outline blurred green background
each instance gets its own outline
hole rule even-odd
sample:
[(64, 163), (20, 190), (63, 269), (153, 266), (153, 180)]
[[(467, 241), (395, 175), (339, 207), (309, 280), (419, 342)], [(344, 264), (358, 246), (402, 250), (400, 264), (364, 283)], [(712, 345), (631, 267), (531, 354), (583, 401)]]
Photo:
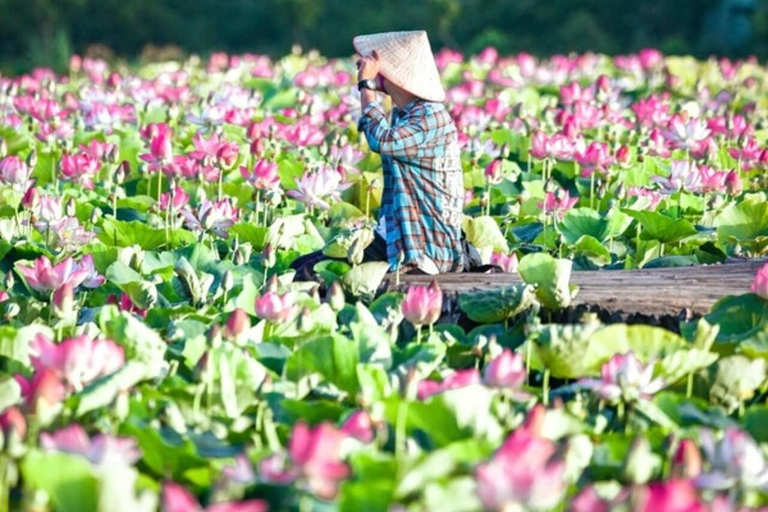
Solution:
[(0, 0), (0, 68), (7, 73), (19, 73), (41, 64), (63, 69), (72, 53), (138, 61), (222, 50), (229, 52), (258, 52), (278, 56), (289, 52), (295, 42), (307, 49), (315, 48), (330, 56), (348, 56), (351, 52), (350, 38), (357, 33), (419, 28), (427, 29), (435, 47), (448, 46), (472, 53), (492, 44), (503, 53), (526, 51), (539, 56), (589, 50), (611, 54), (625, 53), (651, 46), (673, 54), (744, 56), (756, 55), (763, 60), (768, 56), (768, 0), (387, 0), (379, 2), (372, 0)]

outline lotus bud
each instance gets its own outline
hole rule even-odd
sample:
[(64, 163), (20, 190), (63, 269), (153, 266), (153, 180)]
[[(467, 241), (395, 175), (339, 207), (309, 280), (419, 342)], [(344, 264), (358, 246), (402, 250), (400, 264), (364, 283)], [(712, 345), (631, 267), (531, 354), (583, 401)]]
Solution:
[(345, 304), (345, 297), (344, 292), (341, 286), (338, 281), (334, 281), (326, 293), (326, 300), (329, 305), (334, 312), (338, 313), (344, 308)]
[(487, 181), (492, 184), (496, 184), (500, 183), (503, 177), (502, 170), (502, 159), (496, 158), (487, 166), (485, 170), (484, 175)]
[[(741, 194), (743, 187), (742, 181), (740, 175), (735, 171), (730, 171), (727, 175), (725, 181), (726, 188), (729, 194), (735, 196)], [(768, 154), (768, 149), (763, 152)]]
[(233, 263), (238, 266), (242, 266), (247, 262), (244, 258), (242, 251), (237, 250), (239, 251), (235, 251), (233, 258)]
[(52, 299), (53, 306), (53, 310), (57, 317), (61, 318), (65, 318), (73, 312), (74, 306), (74, 288), (71, 283), (66, 283), (54, 292)]
[(251, 325), (249, 315), (242, 309), (237, 307), (229, 316), (226, 323), (225, 330), (226, 335), (230, 337), (236, 337), (243, 333), (250, 328)]
[(671, 471), (673, 476), (679, 478), (691, 479), (696, 477), (702, 472), (702, 457), (698, 447), (693, 440), (687, 438), (680, 441), (673, 458)]
[(319, 304), (321, 301), (319, 293), (319, 284), (314, 286), (313, 286), (309, 289), (308, 293), (311, 300), (316, 303)]
[(13, 271), (10, 271), (5, 274), (4, 285), (6, 290), (10, 290), (14, 287), (15, 283), (15, 279), (13, 273)]
[(265, 293), (271, 292), (273, 293), (277, 293), (278, 289), (278, 282), (277, 277), (276, 275), (272, 275), (267, 281), (265, 285), (264, 292)]
[(539, 403), (537, 404), (531, 409), (523, 422), (523, 427), (531, 434), (539, 436), (541, 435), (546, 418), (546, 410), (545, 406)]
[(22, 206), (28, 210), (35, 211), (39, 205), (40, 195), (36, 187), (30, 187), (23, 196), (22, 201)]
[(0, 434), (7, 439), (15, 436), (20, 439), (22, 439), (26, 436), (27, 428), (26, 416), (16, 407), (11, 407), (0, 413)]
[(510, 155), (510, 151), (508, 143), (505, 143), (501, 146), (500, 151), (500, 157), (503, 159), (508, 159)]
[(611, 87), (610, 80), (606, 75), (602, 74), (598, 78), (596, 82), (597, 88), (604, 93), (609, 91)]
[(36, 166), (38, 158), (37, 157), (37, 152), (33, 149), (28, 155), (26, 161), (28, 167), (33, 170)]
[(74, 217), (76, 214), (76, 203), (74, 198), (70, 197), (65, 205), (65, 215), (69, 217)]
[(276, 263), (276, 252), (273, 244), (267, 243), (262, 254), (262, 261), (265, 268), (270, 269), (274, 267)]
[(364, 253), (364, 245), (362, 242), (361, 238), (358, 237), (353, 241), (348, 250), (347, 254), (347, 258), (353, 266), (359, 265), (363, 261)]
[(236, 259), (239, 255), (242, 260), (242, 264), (249, 262), (251, 258), (252, 249), (252, 245), (249, 243), (243, 243), (239, 245), (236, 254)]
[(623, 184), (624, 183), (620, 183), (616, 188), (614, 191), (614, 195), (618, 200), (622, 200), (625, 199), (626, 195), (626, 189)]
[(0, 138), (0, 158), (4, 158), (7, 156), (8, 148), (5, 139)]
[(633, 441), (624, 464), (624, 472), (626, 477), (630, 482), (641, 485), (646, 483), (652, 479), (658, 462), (658, 457), (652, 451), (649, 441), (643, 436), (639, 436)]
[(90, 223), (93, 225), (97, 224), (98, 222), (102, 216), (102, 212), (100, 208), (96, 207), (91, 211), (90, 219)]
[(16, 302), (5, 303), (4, 313), (5, 311), (5, 317), (7, 321), (9, 321), (17, 316), (20, 312), (20, 307)]
[(224, 273), (221, 285), (224, 292), (226, 293), (230, 291), (234, 288), (234, 277), (231, 269), (227, 269)]
[(127, 160), (123, 160), (120, 164), (115, 171), (114, 176), (114, 180), (116, 184), (121, 185), (125, 180), (130, 173), (131, 167), (130, 169), (130, 164)]
[(297, 320), (297, 326), (299, 330), (304, 332), (309, 331), (314, 327), (314, 321), (312, 317), (311, 312), (306, 306), (302, 310)]

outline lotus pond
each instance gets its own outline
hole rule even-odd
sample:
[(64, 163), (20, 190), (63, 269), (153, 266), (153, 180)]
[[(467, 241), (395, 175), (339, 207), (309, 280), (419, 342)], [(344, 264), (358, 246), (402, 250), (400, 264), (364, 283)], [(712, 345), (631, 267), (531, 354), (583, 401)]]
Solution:
[[(358, 138), (354, 62), (296, 53), (276, 61), (257, 55), (225, 56), (133, 68), (75, 56), (64, 76), (43, 68), (21, 77), (0, 77), (0, 356), (0, 511), (114, 512), (377, 511), (742, 511), (768, 506), (768, 265), (740, 295), (725, 297), (699, 318), (682, 320), (671, 329), (648, 325), (604, 324), (588, 313), (571, 324), (555, 323), (579, 291), (568, 282), (573, 269), (608, 272), (626, 269), (718, 264), (768, 256), (768, 70), (757, 62), (667, 57), (651, 49), (627, 56), (571, 55), (539, 60), (525, 54), (503, 57), (490, 47), (474, 57), (443, 49), (437, 56), (452, 113), (460, 130), (466, 194), (464, 232), (486, 262), (521, 276), (522, 284), (447, 297), (437, 284), (387, 292), (399, 276), (385, 263), (360, 263), (377, 214), (382, 186), (380, 161)], [(317, 249), (337, 259), (317, 264), (314, 281), (298, 281), (289, 263)]]

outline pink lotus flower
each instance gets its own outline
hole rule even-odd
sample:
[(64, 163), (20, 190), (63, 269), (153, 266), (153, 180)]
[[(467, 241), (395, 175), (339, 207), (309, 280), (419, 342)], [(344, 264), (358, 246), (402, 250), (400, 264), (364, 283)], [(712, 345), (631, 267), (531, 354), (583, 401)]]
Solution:
[(239, 212), (232, 204), (228, 198), (218, 201), (204, 200), (196, 212), (186, 209), (181, 212), (186, 220), (185, 225), (190, 229), (197, 231), (203, 231), (210, 232), (221, 238), (227, 238), (228, 234), (227, 230), (238, 220)]
[(79, 147), (80, 151), (84, 153), (93, 160), (100, 161), (106, 161), (111, 154), (117, 150), (116, 144), (101, 141), (94, 139), (87, 145), (81, 144)]
[(768, 490), (768, 464), (760, 447), (750, 435), (744, 431), (734, 427), (725, 429), (722, 439), (716, 440), (712, 431), (703, 428), (699, 433), (699, 440), (710, 466), (710, 471), (698, 476), (695, 481), (697, 486), (701, 488), (719, 490), (731, 489), (735, 487), (765, 491)]
[(501, 182), (503, 177), (502, 170), (502, 163), (501, 159), (496, 158), (485, 167), (484, 175), (486, 179), (489, 184), (497, 184)]
[(540, 131), (536, 131), (531, 140), (531, 144), (529, 152), (535, 158), (539, 159), (543, 159), (549, 156), (548, 145), (548, 138), (546, 134)]
[(496, 357), (487, 364), (483, 373), (483, 382), (486, 386), (515, 390), (519, 390), (526, 381), (526, 372), (523, 358), (520, 354), (515, 353), (508, 349), (504, 349), (501, 354)]
[(91, 254), (87, 254), (81, 258), (79, 265), (86, 272), (86, 276), (82, 284), (84, 287), (93, 289), (102, 285), (106, 282), (106, 278), (98, 273), (95, 267), (93, 256)]
[(124, 349), (110, 340), (95, 340), (85, 335), (67, 339), (59, 344), (54, 343), (42, 334), (38, 334), (30, 344), (31, 353), (30, 358), (33, 367), (38, 371), (43, 369), (52, 370), (74, 390), (80, 390), (86, 385), (100, 377), (111, 374), (121, 368), (125, 364)]
[(199, 504), (192, 494), (181, 486), (173, 482), (166, 482), (163, 487), (162, 498), (162, 512), (266, 512), (269, 508), (267, 503), (262, 500), (256, 499), (247, 500), (240, 502), (235, 502), (215, 503), (204, 509)]
[(479, 372), (474, 368), (472, 369), (458, 370), (446, 377), (440, 382), (429, 380), (424, 380), (418, 383), (417, 396), (419, 400), (424, 400), (434, 395), (453, 389), (457, 389), (473, 385), (480, 384), (481, 381)]
[(754, 137), (749, 137), (741, 147), (732, 147), (728, 149), (729, 155), (733, 158), (741, 161), (742, 169), (749, 170), (753, 168), (754, 164), (760, 160), (763, 149), (758, 144)]
[(500, 267), (505, 273), (516, 273), (518, 265), (518, 258), (516, 253), (505, 254), (500, 252), (495, 252), (491, 255), (490, 264)]
[(646, 140), (646, 145), (649, 155), (654, 156), (658, 156), (664, 158), (668, 158), (671, 154), (666, 141), (661, 133), (658, 129), (653, 129)]
[(44, 411), (50, 411), (56, 409), (66, 396), (67, 392), (65, 385), (54, 370), (44, 369), (41, 371), (36, 371), (33, 377), (29, 380), (20, 375), (13, 376), (21, 389), (21, 394), (24, 399), (26, 410), (32, 413), (37, 414)]
[(139, 156), (143, 160), (149, 164), (148, 168), (151, 172), (160, 169), (169, 164), (173, 161), (173, 153), (171, 141), (172, 133), (169, 127), (164, 124), (158, 124), (147, 128), (150, 133), (154, 131), (151, 136), (150, 143), (150, 152)]
[(706, 512), (707, 508), (699, 499), (695, 488), (690, 480), (673, 479), (668, 481), (652, 483), (647, 486), (638, 490), (637, 500), (638, 504), (635, 509), (639, 512)]
[(570, 197), (568, 190), (560, 189), (556, 192), (547, 192), (543, 203), (539, 203), (539, 207), (542, 208), (544, 214), (557, 216), (557, 218), (561, 218), (564, 213), (569, 210), (578, 202), (579, 198), (577, 197)]
[(760, 268), (757, 272), (751, 285), (750, 290), (753, 293), (768, 301), (768, 263)]
[(161, 194), (159, 208), (162, 211), (166, 211), (172, 208), (174, 212), (180, 212), (189, 202), (189, 196), (182, 188), (177, 186), (173, 189), (173, 193), (170, 192)]
[(127, 465), (131, 465), (139, 461), (140, 455), (135, 439), (114, 437), (104, 434), (98, 434), (92, 438), (89, 438), (83, 427), (77, 424), (72, 424), (68, 426), (51, 433), (43, 432), (40, 436), (40, 446), (47, 451), (55, 451), (79, 455), (85, 458), (94, 464), (117, 462)]
[(681, 440), (674, 455), (672, 462), (671, 472), (673, 476), (685, 478), (695, 478), (702, 472), (702, 460), (701, 453), (695, 441), (689, 438), (686, 438)]
[(94, 179), (97, 175), (101, 167), (100, 161), (92, 159), (86, 153), (78, 153), (80, 154), (68, 155), (69, 154), (62, 155), (60, 162), (60, 167), (63, 178), (74, 182), (88, 189), (94, 189)]
[(706, 125), (702, 120), (696, 119), (685, 119), (681, 116), (674, 116), (670, 121), (667, 130), (663, 132), (663, 135), (673, 149), (696, 150), (699, 144), (709, 136), (710, 132)]
[(346, 419), (341, 428), (342, 432), (349, 436), (357, 439), (364, 443), (370, 443), (374, 438), (374, 430), (372, 421), (370, 416), (365, 410), (359, 410), (354, 412)]
[(409, 287), (402, 305), (402, 312), (406, 319), (416, 326), (417, 329), (424, 325), (431, 325), (437, 321), (441, 314), (443, 301), (443, 295), (436, 281), (434, 279), (429, 286), (413, 285)]
[(521, 510), (544, 511), (552, 509), (561, 502), (567, 489), (567, 482), (565, 476), (565, 463), (556, 453), (557, 447), (553, 441), (533, 435), (528, 429), (518, 428), (505, 441), (489, 462), (477, 466), (475, 473), (478, 496), (485, 509), (497, 511), (508, 510)]
[(122, 292), (118, 298), (111, 294), (107, 299), (107, 304), (112, 304), (117, 305), (120, 310), (125, 312), (132, 313), (143, 318), (147, 316), (147, 310), (140, 308), (134, 304), (129, 295)]
[(295, 424), (289, 447), (290, 465), (283, 454), (276, 454), (262, 461), (260, 468), (262, 476), (270, 482), (285, 483), (301, 480), (308, 491), (322, 499), (331, 500), (337, 495), (338, 483), (349, 476), (349, 467), (341, 460), (340, 453), (341, 445), (346, 437), (344, 433), (328, 423), (323, 423), (311, 430), (303, 421)]
[(296, 305), (296, 298), (294, 292), (287, 292), (281, 295), (274, 291), (268, 291), (256, 299), (255, 305), (255, 309), (257, 316), (271, 322), (282, 323), (288, 321), (296, 315), (298, 308)]
[(13, 190), (19, 193), (24, 193), (31, 185), (31, 178), (32, 171), (20, 157), (13, 155), (0, 159), (0, 183), (12, 186)]
[(653, 182), (658, 184), (661, 188), (661, 193), (667, 195), (671, 195), (683, 189), (687, 191), (694, 192), (698, 190), (701, 184), (701, 179), (698, 168), (694, 162), (688, 161), (673, 161), (671, 167), (669, 175), (665, 177), (655, 176), (651, 178)]
[(236, 308), (228, 317), (225, 327), (225, 332), (227, 336), (234, 338), (238, 337), (250, 328), (250, 319), (247, 313), (242, 308)]
[(617, 354), (601, 367), (602, 379), (582, 379), (578, 381), (579, 385), (594, 392), (602, 399), (612, 403), (621, 401), (630, 403), (640, 400), (650, 399), (652, 395), (661, 390), (666, 384), (662, 378), (653, 379), (654, 363), (644, 364), (637, 359), (633, 352), (625, 354)]
[(743, 189), (743, 184), (740, 176), (738, 172), (734, 171), (729, 171), (725, 179), (725, 186), (728, 193), (734, 196), (740, 195)]
[(574, 158), (582, 169), (582, 176), (588, 177), (594, 172), (604, 172), (613, 162), (613, 158), (606, 143), (592, 142), (585, 150), (574, 154)]
[(13, 431), (15, 435), (22, 439), (26, 436), (27, 428), (27, 423), (26, 418), (18, 407), (13, 406), (6, 409), (0, 414), (0, 432), (7, 440)]
[(280, 187), (280, 180), (278, 170), (278, 164), (261, 158), (255, 165), (251, 173), (245, 166), (240, 167), (242, 176), (256, 188), (262, 190), (272, 190)]
[(196, 149), (190, 156), (200, 161), (211, 163), (216, 162), (226, 167), (232, 166), (239, 155), (239, 147), (236, 143), (227, 141), (215, 133), (210, 136), (207, 140), (203, 138), (202, 134), (198, 133), (193, 139), (193, 143)]
[(726, 190), (726, 182), (730, 173), (726, 171), (719, 171), (704, 165), (698, 167), (698, 171), (699, 185), (692, 191), (706, 194), (716, 192), (722, 192)]
[(669, 105), (657, 97), (653, 96), (648, 98), (640, 99), (630, 107), (635, 112), (638, 122), (646, 126), (651, 127), (662, 126), (667, 124), (670, 118), (669, 112)]
[(305, 173), (302, 177), (296, 180), (297, 190), (288, 191), (288, 195), (312, 207), (317, 207), (321, 209), (326, 210), (330, 208), (329, 201), (340, 201), (340, 193), (352, 185), (343, 183), (344, 178), (338, 170), (329, 166), (323, 166), (318, 171)]
[(655, 191), (642, 187), (631, 187), (627, 189), (627, 197), (636, 197), (641, 198), (649, 202), (647, 208), (652, 211), (656, 210), (657, 207), (663, 198), (661, 194)]
[(17, 269), (22, 275), (29, 286), (35, 290), (42, 293), (47, 293), (52, 292), (58, 289), (66, 283), (76, 287), (83, 283), (91, 274), (90, 269), (78, 264), (74, 259), (70, 257), (55, 265), (54, 266), (46, 256), (42, 256), (33, 262), (32, 266), (18, 264)]

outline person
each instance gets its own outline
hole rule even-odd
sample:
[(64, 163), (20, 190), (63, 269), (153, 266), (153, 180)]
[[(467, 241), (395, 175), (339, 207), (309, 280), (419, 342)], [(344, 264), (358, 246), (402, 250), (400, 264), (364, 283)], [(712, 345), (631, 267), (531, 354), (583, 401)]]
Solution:
[[(361, 93), (361, 114), (358, 124), (359, 133), (366, 139), (370, 149), (382, 155), (383, 187), (378, 233), (386, 242), (386, 257), (393, 270), (399, 265), (403, 272), (432, 274), (461, 271), (468, 266), (465, 244), (462, 239), (461, 225), (464, 188), (457, 129), (445, 105), (445, 94), (426, 31), (407, 31), (356, 36), (352, 45), (361, 57), (358, 61), (358, 87)], [(388, 95), (394, 105), (390, 121), (376, 95), (380, 92)]]
[[(426, 31), (407, 31), (356, 36), (352, 43), (360, 58), (357, 62), (361, 107), (358, 130), (371, 150), (381, 155), (383, 175), (383, 189), (377, 229), (372, 243), (365, 248), (363, 261), (388, 261), (392, 271), (398, 270), (407, 274), (431, 274), (468, 271), (487, 271), (477, 251), (463, 237), (461, 226), (463, 212), (464, 188), (457, 129), (445, 105), (445, 95)], [(296, 280), (315, 280), (314, 266), (321, 261), (331, 258), (318, 251), (295, 259), (290, 266), (297, 271)], [(382, 104), (376, 97), (380, 93), (388, 95), (394, 105), (389, 121)]]

